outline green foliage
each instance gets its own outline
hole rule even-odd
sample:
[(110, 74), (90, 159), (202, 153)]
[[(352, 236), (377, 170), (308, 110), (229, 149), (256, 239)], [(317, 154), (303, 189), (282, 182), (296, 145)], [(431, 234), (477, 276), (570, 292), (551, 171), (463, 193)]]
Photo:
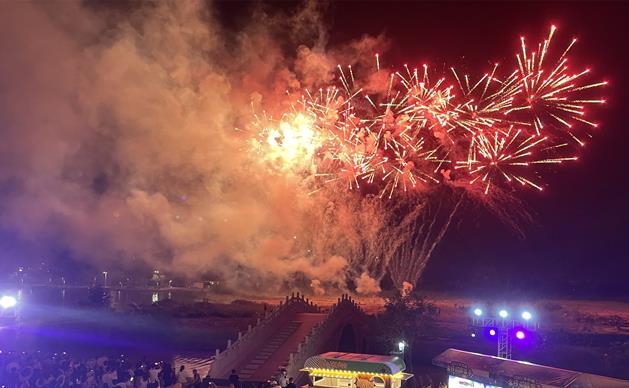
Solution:
[(431, 328), (437, 309), (424, 297), (414, 292), (404, 294), (397, 294), (394, 296), (386, 299), (384, 312), (377, 317), (376, 322), (376, 329), (378, 333), (377, 339), (379, 343), (380, 351), (387, 352), (397, 349), (397, 343), (401, 340), (405, 340), (410, 350), (418, 336), (425, 335)]

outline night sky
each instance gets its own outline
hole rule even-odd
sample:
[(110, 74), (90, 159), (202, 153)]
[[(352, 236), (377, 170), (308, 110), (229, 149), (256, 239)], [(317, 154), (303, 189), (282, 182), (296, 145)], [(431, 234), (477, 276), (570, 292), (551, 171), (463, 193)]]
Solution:
[(515, 52), (521, 35), (533, 41), (545, 35), (550, 24), (557, 24), (559, 36), (565, 38), (575, 36), (579, 39), (572, 55), (579, 64), (591, 67), (596, 78), (609, 80), (610, 84), (604, 92), (609, 102), (596, 115), (601, 125), (585, 148), (578, 162), (566, 165), (545, 176), (548, 185), (543, 193), (532, 191), (522, 194), (534, 221), (525, 227), (525, 237), (521, 236), (489, 215), (469, 207), (464, 210), (435, 253), (422, 282), (425, 287), (441, 291), (453, 290), (476, 294), (481, 291), (491, 294), (499, 290), (512, 293), (516, 297), (523, 294), (551, 294), (596, 298), (602, 296), (629, 296), (629, 226), (627, 139), (626, 123), (629, 85), (627, 43), (629, 28), (625, 16), (629, 10), (629, 5), (620, 2), (484, 3), (345, 2), (333, 4), (333, 39), (345, 39), (362, 32), (373, 34), (384, 33), (393, 42), (390, 59), (402, 63), (444, 62), (458, 66), (475, 66), (491, 63), (495, 60), (507, 62)]
[[(382, 63), (393, 68), (426, 63), (437, 69), (452, 66), (472, 72), (485, 69), (495, 62), (514, 63), (520, 36), (525, 35), (530, 43), (545, 38), (551, 23), (558, 26), (557, 38), (565, 42), (574, 35), (580, 39), (570, 55), (579, 67), (590, 66), (595, 80), (603, 79), (611, 83), (601, 92), (608, 102), (592, 116), (600, 125), (576, 162), (566, 164), (543, 175), (547, 186), (543, 192), (521, 191), (521, 197), (534, 220), (523, 227), (523, 236), (477, 206), (466, 205), (460, 212), (442, 243), (435, 252), (420, 285), (426, 289), (475, 295), (495, 292), (516, 297), (527, 295), (553, 295), (598, 298), (628, 297), (629, 251), (629, 205), (626, 191), (628, 186), (626, 117), (629, 59), (627, 49), (629, 5), (621, 3), (488, 3), (444, 3), (349, 1), (329, 3), (324, 9), (322, 20), (328, 31), (328, 49), (368, 35), (382, 35), (391, 43), (388, 51), (381, 53)], [(63, 242), (69, 233), (63, 220), (49, 220), (43, 238), (32, 241), (18, 235), (13, 226), (18, 222), (28, 231), (28, 220), (10, 218), (11, 209), (0, 206), (2, 259), (6, 269), (12, 257), (35, 257), (48, 250), (51, 257), (62, 257), (67, 266), (72, 261)], [(64, 175), (63, 179), (82, 184), (89, 174), (90, 195), (104, 196), (128, 184), (132, 173), (108, 159), (108, 149), (101, 147), (95, 156), (88, 146), (77, 155), (93, 155), (93, 163), (75, 176)], [(246, 24), (253, 6), (246, 2), (220, 2), (216, 5), (220, 21), (228, 30)], [(188, 192), (177, 190), (183, 177), (168, 176), (165, 197), (188, 201)], [(15, 200), (21, 188), (21, 181), (8, 178), (0, 182), (0, 197)], [(153, 251), (149, 241), (142, 245), (133, 241), (102, 241), (96, 229), (86, 237), (103, 245), (127, 244), (135, 249)], [(118, 9), (123, 13), (138, 4), (118, 2), (105, 5), (87, 2), (88, 7)], [(268, 2), (267, 9), (291, 12), (296, 3)], [(114, 148), (117, 141), (104, 132), (98, 144)], [(74, 37), (81, 44), (97, 38), (107, 42), (112, 36)], [(155, 255), (168, 256), (170, 247), (157, 244)], [(107, 218), (116, 204), (113, 199), (101, 210)], [(119, 233), (118, 226), (112, 222), (103, 232)], [(0, 90), (8, 102), (13, 100), (0, 81)], [(7, 160), (22, 168), (12, 155)], [(61, 49), (74, 50), (73, 45), (61, 45)], [(22, 142), (14, 130), (10, 138)], [(0, 149), (9, 155), (12, 150), (8, 147)], [(187, 156), (188, 148), (176, 151)], [(12, 84), (9, 76), (2, 81)], [(0, 54), (10, 59), (8, 51)], [(61, 22), (56, 28), (66, 29)], [(165, 91), (155, 86), (156, 93)]]
[[(491, 2), (411, 2), (347, 1), (332, 2), (326, 12), (326, 21), (330, 29), (330, 45), (339, 44), (366, 34), (375, 36), (383, 34), (392, 44), (382, 58), (392, 66), (428, 63), (434, 66), (482, 69), (496, 62), (513, 63), (521, 35), (531, 43), (545, 37), (551, 24), (558, 26), (558, 40), (577, 37), (578, 41), (571, 55), (579, 66), (591, 68), (595, 79), (605, 79), (611, 84), (601, 92), (609, 101), (594, 116), (601, 124), (577, 161), (546, 172), (545, 192), (525, 191), (521, 193), (525, 208), (533, 217), (532, 223), (523, 225), (523, 236), (477, 206), (468, 206), (463, 210), (434, 254), (420, 285), (426, 289), (475, 295), (500, 293), (512, 297), (551, 295), (592, 298), (629, 296), (629, 204), (627, 193), (629, 182), (627, 155), (626, 109), (629, 99), (629, 55), (626, 50), (629, 28), (625, 16), (629, 10), (629, 5), (618, 2), (495, 3)], [(227, 5), (226, 17), (238, 15), (238, 7)], [(291, 8), (289, 3), (273, 3), (270, 7)]]

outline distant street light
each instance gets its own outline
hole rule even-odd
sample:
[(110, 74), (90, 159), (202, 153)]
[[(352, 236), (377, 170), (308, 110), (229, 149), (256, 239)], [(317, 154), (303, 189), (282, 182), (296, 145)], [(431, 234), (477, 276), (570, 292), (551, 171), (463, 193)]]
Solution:
[(404, 340), (402, 340), (398, 342), (398, 349), (400, 353), (404, 354), (405, 349), (407, 344), (406, 343)]
[(17, 302), (16, 298), (12, 296), (2, 296), (0, 299), (0, 305), (3, 309), (7, 309), (16, 306)]

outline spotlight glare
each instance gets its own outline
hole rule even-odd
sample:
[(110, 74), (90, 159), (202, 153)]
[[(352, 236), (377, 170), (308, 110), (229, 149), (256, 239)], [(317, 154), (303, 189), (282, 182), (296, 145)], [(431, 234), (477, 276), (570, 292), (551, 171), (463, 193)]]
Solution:
[(496, 330), (492, 329), (491, 330), (490, 328), (489, 333), (491, 336), (495, 336), (496, 334)]
[(7, 309), (13, 307), (17, 304), (17, 301), (15, 297), (11, 296), (5, 296), (7, 295), (0, 297), (0, 305), (3, 309)]
[(516, 338), (521, 340), (525, 338), (525, 334), (522, 330), (518, 330), (516, 333)]
[(522, 314), (522, 317), (523, 319), (528, 321), (529, 320), (532, 318), (532, 314), (528, 311), (524, 311)]
[(471, 337), (474, 338), (476, 337), (476, 334), (475, 333), (471, 333)]
[(479, 316), (481, 316), (483, 312), (480, 308), (477, 308), (473, 310), (474, 314), (474, 315)]
[(499, 311), (499, 315), (501, 318), (505, 318), (509, 315), (507, 311), (503, 309)]

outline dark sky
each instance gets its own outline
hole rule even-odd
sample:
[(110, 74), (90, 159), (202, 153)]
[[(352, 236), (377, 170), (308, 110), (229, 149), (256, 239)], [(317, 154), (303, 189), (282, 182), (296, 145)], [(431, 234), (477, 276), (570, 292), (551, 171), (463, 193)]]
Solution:
[(546, 34), (550, 24), (557, 24), (560, 40), (575, 36), (579, 39), (573, 53), (575, 62), (592, 68), (596, 78), (608, 80), (611, 84), (603, 92), (610, 102), (595, 115), (602, 125), (584, 149), (580, 160), (546, 175), (548, 186), (544, 192), (524, 192), (523, 197), (535, 221), (526, 227), (523, 238), (487, 214), (469, 208), (465, 209), (436, 252), (423, 279), (423, 286), (433, 289), (477, 292), (482, 289), (538, 293), (555, 293), (595, 298), (599, 296), (629, 296), (629, 226), (627, 142), (626, 122), (629, 84), (627, 43), (629, 28), (626, 19), (629, 5), (618, 2), (489, 3), (347, 2), (340, 2), (330, 7), (334, 22), (331, 35), (333, 40), (347, 39), (361, 33), (384, 34), (392, 41), (391, 60), (415, 63), (444, 61), (455, 66), (481, 66), (496, 60), (507, 62), (517, 49), (520, 35), (527, 36), (529, 41), (535, 41)]
[[(580, 38), (571, 56), (578, 67), (591, 67), (595, 80), (608, 80), (611, 84), (602, 92), (609, 102), (595, 111), (593, 118), (601, 124), (577, 161), (545, 174), (546, 190), (520, 192), (527, 211), (533, 214), (533, 222), (523, 226), (523, 237), (487, 212), (470, 205), (464, 207), (435, 253), (421, 283), (427, 289), (468, 293), (511, 291), (515, 293), (572, 295), (582, 297), (629, 297), (627, 285), (629, 240), (625, 221), (629, 215), (625, 191), (629, 177), (626, 160), (625, 106), (629, 100), (627, 39), (629, 34), (626, 18), (629, 5), (621, 3), (470, 3), (448, 3), (348, 1), (329, 3), (324, 12), (324, 24), (329, 27), (328, 48), (334, 48), (367, 35), (384, 35), (392, 45), (381, 61), (392, 67), (429, 63), (432, 68), (486, 69), (495, 62), (514, 63), (522, 34), (534, 43), (545, 37), (551, 24), (558, 25), (557, 39), (566, 42), (573, 36)], [(131, 102), (144, 101), (145, 94), (163, 98), (155, 101), (179, 101), (170, 83), (163, 84), (158, 72), (145, 70), (144, 58), (137, 59), (135, 45), (116, 46), (122, 53), (109, 50), (110, 36), (91, 32), (90, 23), (60, 11), (54, 24), (15, 22), (0, 42), (14, 50), (8, 68), (23, 77), (23, 66), (31, 66), (38, 75), (19, 82), (8, 72), (0, 75), (0, 89), (7, 86), (7, 112), (17, 111), (12, 142), (6, 141), (0, 158), (17, 164), (5, 164), (6, 171), (21, 170), (27, 178), (35, 171), (43, 177), (29, 193), (37, 194), (22, 200), (20, 181), (8, 179), (0, 184), (0, 198), (13, 198), (0, 204), (9, 224), (0, 230), (1, 264), (14, 265), (8, 258), (21, 255), (37, 257), (43, 251), (65, 258), (65, 245), (80, 245), (78, 251), (91, 253), (92, 246), (109, 248), (115, 254), (118, 246), (137, 252), (168, 256), (171, 252), (159, 245), (165, 235), (178, 242), (180, 236), (156, 233), (151, 227), (179, 225), (178, 211), (192, 204), (178, 188), (199, 183), (196, 176), (159, 175), (189, 158), (189, 149), (197, 146), (192, 125), (188, 137), (178, 136), (179, 147), (164, 156), (161, 144), (171, 144), (172, 127), (180, 126), (176, 110), (187, 106), (150, 104), (135, 106), (117, 97), (131, 95)], [(48, 194), (48, 159), (38, 158), (39, 153), (56, 155), (57, 127), (64, 128), (68, 139), (83, 137), (83, 126), (94, 117), (69, 113), (62, 92), (74, 98), (76, 89), (82, 87), (84, 110), (93, 114), (98, 125), (116, 131), (114, 116), (138, 131), (138, 138), (150, 132), (156, 141), (135, 143), (135, 132), (130, 130), (111, 140), (97, 131), (81, 143), (83, 148), (70, 154), (70, 160), (89, 160), (88, 164), (70, 163), (59, 157), (57, 170), (74, 172), (56, 177), (55, 196)], [(154, 31), (136, 40), (159, 53), (151, 65), (171, 64), (167, 58), (179, 53), (160, 22), (146, 25)], [(230, 1), (217, 3), (219, 19), (231, 30), (248, 21), (255, 3)], [(148, 194), (133, 198), (132, 205), (139, 215), (153, 217), (154, 224), (144, 222), (135, 212), (120, 216), (119, 209), (129, 206), (127, 199), (116, 195), (119, 187), (141, 187)], [(115, 2), (104, 4), (86, 2), (88, 7), (125, 12), (141, 3)], [(13, 226), (20, 225), (28, 231), (29, 224), (37, 224), (44, 231), (31, 240), (19, 240)], [(61, 208), (71, 222), (40, 216), (34, 210), (41, 201), (47, 210)], [(196, 215), (207, 214), (206, 221), (217, 212), (205, 199), (193, 207)], [(115, 144), (141, 146), (142, 151), (111, 157)], [(295, 2), (267, 2), (268, 8), (289, 11), (300, 6)], [(35, 149), (23, 164), (21, 155), (14, 155), (13, 143)], [(66, 22), (78, 31), (68, 40), (48, 32), (66, 31)], [(227, 207), (231, 213), (241, 213), (244, 227), (251, 223), (248, 211)], [(36, 26), (31, 34), (17, 34), (24, 42), (11, 38), (11, 31), (27, 31), (26, 24)], [(75, 77), (75, 68), (81, 68), (92, 83), (86, 89), (81, 77)], [(91, 40), (102, 42), (97, 51), (79, 49)], [(30, 126), (39, 141), (31, 143), (21, 130)], [(197, 166), (200, 177), (212, 166), (204, 162)], [(222, 242), (240, 246), (239, 238), (229, 236)], [(205, 261), (205, 250), (193, 251), (200, 256), (188, 260)], [(123, 76), (130, 66), (138, 72), (127, 80)], [(137, 235), (157, 236), (155, 241), (127, 237)], [(265, 59), (263, 55), (252, 59), (263, 70)], [(203, 116), (196, 119), (215, 123), (218, 129), (220, 120)], [(208, 103), (206, 110), (218, 109), (222, 102)], [(153, 183), (170, 202), (154, 194)], [(116, 87), (105, 75), (118, 75)], [(185, 241), (184, 249), (203, 245)], [(157, 154), (161, 157), (144, 161), (143, 156)], [(125, 216), (133, 220), (136, 215), (139, 223), (123, 222)], [(211, 90), (222, 87), (219, 76)], [(219, 156), (223, 151), (212, 149), (213, 141), (206, 145)], [(101, 212), (93, 216), (103, 222), (92, 222), (94, 208)], [(68, 181), (83, 189), (75, 193)], [(189, 230), (198, 230), (196, 224), (188, 223)], [(192, 50), (194, 59), (202, 51)], [(266, 258), (260, 264), (268, 268)], [(248, 229), (234, 227), (235, 232)]]

